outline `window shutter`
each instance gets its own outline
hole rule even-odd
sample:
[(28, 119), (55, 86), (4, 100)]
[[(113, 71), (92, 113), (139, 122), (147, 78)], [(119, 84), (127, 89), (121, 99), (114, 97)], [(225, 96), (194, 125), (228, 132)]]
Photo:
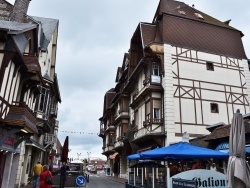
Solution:
[(161, 100), (154, 100), (153, 103), (153, 108), (157, 108), (161, 109)]

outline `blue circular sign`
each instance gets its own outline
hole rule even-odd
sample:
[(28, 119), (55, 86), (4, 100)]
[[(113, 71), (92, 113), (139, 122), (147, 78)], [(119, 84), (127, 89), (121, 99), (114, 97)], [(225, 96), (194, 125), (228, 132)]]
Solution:
[(77, 177), (76, 180), (76, 184), (79, 186), (84, 186), (86, 183), (85, 177), (81, 175)]

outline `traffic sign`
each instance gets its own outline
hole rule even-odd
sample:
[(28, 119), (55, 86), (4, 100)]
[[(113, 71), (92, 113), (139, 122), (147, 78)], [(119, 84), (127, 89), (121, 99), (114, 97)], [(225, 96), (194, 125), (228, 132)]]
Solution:
[(81, 176), (77, 176), (76, 181), (76, 185), (81, 186), (86, 186), (86, 180), (84, 176), (80, 175)]

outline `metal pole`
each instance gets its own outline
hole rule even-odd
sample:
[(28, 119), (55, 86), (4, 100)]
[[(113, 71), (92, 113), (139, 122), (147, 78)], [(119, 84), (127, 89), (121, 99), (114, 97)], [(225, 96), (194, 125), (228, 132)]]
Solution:
[(144, 183), (143, 179), (144, 181), (144, 176), (143, 178), (144, 174), (144, 167), (142, 167), (142, 187)]
[(155, 182), (154, 178), (155, 174), (154, 171), (154, 167), (152, 167), (152, 174), (153, 178), (152, 187), (154, 188), (155, 186)]
[(136, 185), (135, 178), (135, 166), (134, 169), (134, 185)]

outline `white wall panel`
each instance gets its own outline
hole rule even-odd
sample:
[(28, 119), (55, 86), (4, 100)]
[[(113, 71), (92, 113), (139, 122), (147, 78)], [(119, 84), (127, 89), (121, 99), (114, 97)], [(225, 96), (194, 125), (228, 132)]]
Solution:
[(182, 118), (182, 122), (189, 123), (195, 123), (195, 116), (194, 101), (191, 99), (181, 99), (181, 108)]
[(225, 102), (226, 101), (225, 97), (225, 93), (223, 92), (212, 91), (202, 90), (201, 92), (202, 100), (208, 100), (221, 101)]
[(216, 62), (220, 63), (221, 61), (220, 56), (216, 55), (203, 52), (197, 52), (198, 56), (198, 58), (203, 60), (212, 62)]
[(196, 112), (196, 118), (197, 124), (203, 124), (202, 119), (202, 110), (201, 101), (200, 100), (196, 100), (195, 102)]

